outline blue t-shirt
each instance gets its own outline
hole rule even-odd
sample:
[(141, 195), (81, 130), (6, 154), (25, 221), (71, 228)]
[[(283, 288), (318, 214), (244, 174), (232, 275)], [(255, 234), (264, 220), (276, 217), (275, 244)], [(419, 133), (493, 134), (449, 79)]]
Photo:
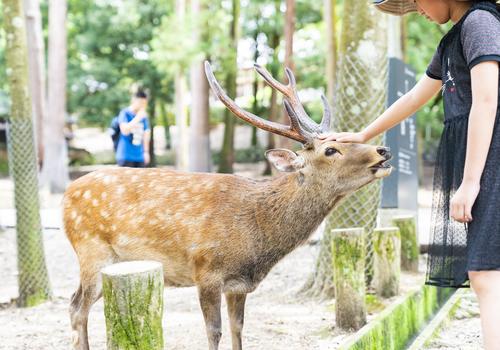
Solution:
[[(144, 162), (144, 158), (143, 154), (144, 150), (143, 144), (144, 132), (149, 130), (149, 124), (146, 117), (131, 131), (129, 135), (120, 134), (120, 136), (116, 152), (116, 159), (119, 163), (121, 161), (138, 162)], [(118, 117), (118, 123), (129, 123), (136, 115), (129, 108), (125, 108), (120, 113)]]

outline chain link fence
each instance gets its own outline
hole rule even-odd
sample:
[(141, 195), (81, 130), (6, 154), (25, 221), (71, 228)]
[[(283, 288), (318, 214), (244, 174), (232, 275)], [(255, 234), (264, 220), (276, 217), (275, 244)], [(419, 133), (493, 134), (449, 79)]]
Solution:
[(14, 194), (15, 198), (17, 243), (18, 286), (19, 296), (16, 303), (20, 306), (32, 306), (50, 297), (51, 292), (45, 259), (39, 205), (38, 179), (37, 164), (32, 121), (28, 118), (24, 119), (13, 119), (9, 121), (8, 136), (9, 169), (15, 184)]
[[(388, 61), (383, 50), (383, 56), (370, 60), (363, 59), (355, 54), (346, 54), (340, 63), (335, 100), (333, 130), (341, 132), (355, 132), (360, 131), (381, 114), (386, 109), (388, 69)], [(366, 253), (366, 281), (369, 288), (373, 274), (373, 251), (372, 236), (377, 223), (377, 215), (380, 204), (381, 182), (375, 181), (346, 198), (336, 207), (326, 221), (326, 225), (316, 261), (315, 271), (302, 290), (309, 296), (325, 299), (334, 297), (334, 284), (332, 266), (331, 241), (332, 241), (331, 230), (337, 228), (363, 227), (365, 231)], [(369, 142), (378, 145), (383, 145), (383, 136), (379, 136)]]

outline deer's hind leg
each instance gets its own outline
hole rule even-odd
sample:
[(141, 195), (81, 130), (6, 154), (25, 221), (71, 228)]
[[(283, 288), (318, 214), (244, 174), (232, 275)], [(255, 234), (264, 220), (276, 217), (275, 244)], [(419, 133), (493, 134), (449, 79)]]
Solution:
[(234, 294), (226, 293), (225, 295), (228, 309), (228, 313), (229, 317), (232, 341), (232, 350), (242, 350), (242, 331), (244, 323), (244, 311), (246, 298), (246, 294)]
[(73, 294), (70, 305), (70, 316), (73, 333), (73, 347), (77, 350), (89, 350), (88, 334), (87, 327), (89, 311), (92, 306), (102, 295), (102, 285), (100, 273), (101, 268), (113, 263), (115, 255), (110, 246), (104, 243), (101, 245), (94, 241), (79, 246), (76, 250), (80, 263), (80, 284), (76, 292)]

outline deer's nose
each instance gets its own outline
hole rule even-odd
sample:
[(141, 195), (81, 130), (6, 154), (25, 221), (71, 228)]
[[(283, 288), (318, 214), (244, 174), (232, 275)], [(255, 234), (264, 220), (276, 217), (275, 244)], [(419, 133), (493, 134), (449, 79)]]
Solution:
[(392, 157), (392, 153), (391, 155), (390, 148), (388, 147), (378, 147), (377, 149), (377, 153), (379, 153), (379, 154), (387, 159), (393, 158)]

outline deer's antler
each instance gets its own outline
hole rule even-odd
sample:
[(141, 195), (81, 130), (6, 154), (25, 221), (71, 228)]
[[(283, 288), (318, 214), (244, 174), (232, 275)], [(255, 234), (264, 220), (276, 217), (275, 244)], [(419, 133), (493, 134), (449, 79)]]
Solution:
[(285, 108), (290, 119), (290, 126), (266, 120), (246, 111), (238, 106), (232, 99), (228, 97), (214, 76), (211, 66), (208, 61), (205, 61), (205, 70), (208, 81), (213, 91), (225, 106), (234, 114), (238, 117), (255, 126), (264, 130), (290, 138), (304, 144), (311, 142), (319, 133), (328, 131), (331, 117), (331, 110), (325, 97), (321, 96), (324, 106), (324, 112), (323, 119), (320, 126), (316, 123), (308, 116), (299, 100), (296, 90), (296, 85), (295, 78), (291, 70), (287, 68), (285, 70), (289, 83), (285, 85), (279, 82), (272, 77), (267, 70), (255, 64), (256, 70), (267, 82), (271, 87), (282, 93), (285, 97), (284, 102)]

